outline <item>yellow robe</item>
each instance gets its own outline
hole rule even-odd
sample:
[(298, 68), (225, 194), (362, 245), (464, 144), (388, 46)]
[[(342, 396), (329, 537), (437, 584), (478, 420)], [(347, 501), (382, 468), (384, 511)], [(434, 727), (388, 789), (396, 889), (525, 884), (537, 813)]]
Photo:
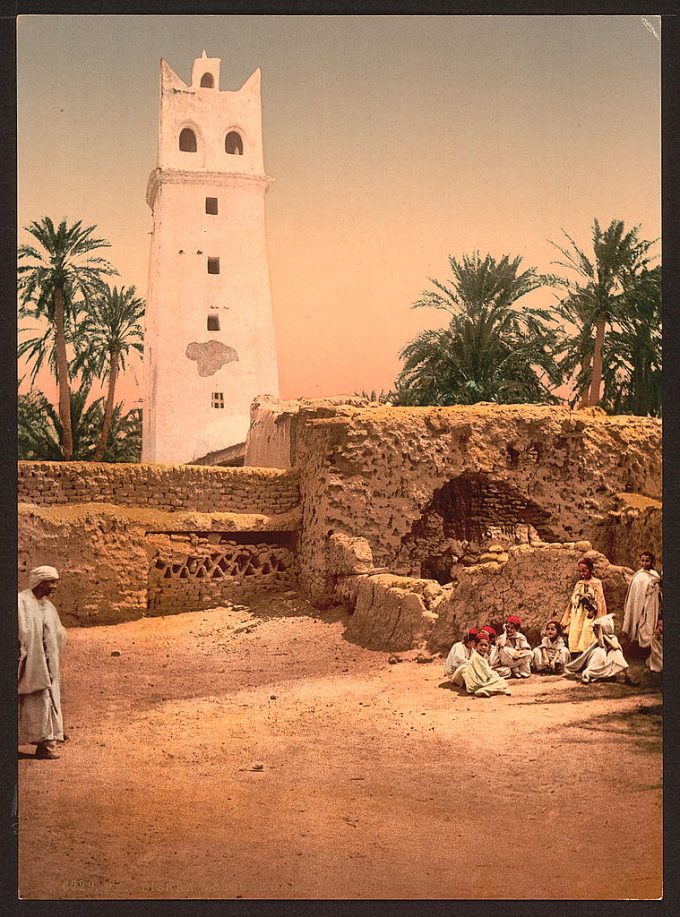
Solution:
[(595, 617), (598, 618), (607, 613), (607, 608), (601, 581), (594, 576), (587, 580), (580, 580), (576, 583), (569, 602), (561, 621), (563, 628), (568, 629), (568, 648), (571, 653), (580, 653), (586, 650), (594, 641), (593, 630), (593, 619), (588, 618), (587, 611), (580, 603), (581, 596), (587, 595), (597, 609)]

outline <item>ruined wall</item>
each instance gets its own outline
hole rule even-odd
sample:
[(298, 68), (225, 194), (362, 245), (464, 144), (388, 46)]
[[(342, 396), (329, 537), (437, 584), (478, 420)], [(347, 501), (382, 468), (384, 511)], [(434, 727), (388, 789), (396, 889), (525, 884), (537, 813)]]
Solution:
[(652, 499), (636, 494), (623, 494), (616, 495), (614, 506), (595, 527), (592, 539), (594, 547), (608, 557), (612, 562), (631, 565), (637, 569), (640, 554), (643, 550), (652, 551), (656, 557), (656, 566), (660, 571), (663, 565), (662, 501)]
[[(296, 572), (291, 550), (301, 521), (295, 474), (266, 470), (222, 469), (161, 466), (115, 466), (86, 463), (20, 463), (19, 548), (19, 588), (25, 587), (29, 569), (48, 562), (60, 570), (61, 580), (57, 603), (63, 622), (70, 625), (108, 624), (138, 618), (147, 613), (162, 613), (214, 606), (244, 588), (244, 584), (277, 585), (292, 583)], [(205, 577), (190, 568), (201, 555)]]
[[(319, 608), (341, 599), (357, 609), (351, 630), (370, 620), (377, 642), (446, 644), (482, 595), (485, 614), (506, 615), (520, 599), (523, 578), (538, 582), (532, 627), (540, 627), (548, 606), (565, 601), (576, 561), (559, 543), (589, 541), (612, 560), (634, 566), (642, 546), (661, 554), (661, 445), (659, 420), (608, 416), (597, 410), (575, 411), (557, 407), (481, 405), (449, 408), (398, 408), (332, 400), (267, 405), (271, 417), (260, 424), (251, 453), (266, 457), (267, 431), (281, 417), (272, 455), (289, 456), (293, 469), (20, 462), (20, 578), (37, 563), (53, 563), (63, 571), (60, 606), (68, 623), (102, 623), (218, 602), (247, 582), (269, 585), (298, 582)], [(521, 550), (557, 551), (537, 555), (546, 572), (533, 575)], [(387, 606), (382, 624), (369, 609)], [(257, 538), (260, 532), (279, 533), (275, 539)], [(559, 574), (549, 570), (552, 557)]]
[(189, 510), (203, 512), (226, 511), (240, 513), (280, 514), (293, 510), (299, 503), (297, 480), (293, 472), (267, 468), (226, 468), (205, 466), (72, 462), (18, 462), (18, 489), (19, 501), (38, 505), (98, 503), (172, 511)]
[(144, 544), (145, 530), (143, 522), (123, 509), (98, 505), (46, 507), (25, 504), (19, 506), (19, 589), (27, 588), (28, 570), (45, 563), (56, 566), (60, 573), (60, 586), (55, 600), (62, 622), (66, 625), (109, 624), (141, 617), (146, 611), (148, 562)]
[[(629, 491), (659, 500), (661, 493), (660, 422), (649, 418), (611, 417), (596, 409), (581, 411), (539, 405), (481, 405), (446, 408), (412, 408), (333, 406), (322, 404), (317, 407), (303, 405), (290, 422), (293, 463), (299, 473), (303, 514), (300, 567), (302, 583), (315, 603), (322, 605), (333, 600), (333, 577), (329, 570), (327, 540), (333, 531), (366, 537), (377, 566), (412, 571), (415, 563), (408, 550), (418, 525), (447, 487), (450, 499), (443, 500), (453, 532), (487, 535), (497, 515), (506, 530), (530, 532), (530, 525), (544, 542), (573, 542), (590, 539), (615, 503), (617, 493)], [(474, 481), (479, 499), (466, 503), (460, 496), (462, 480)]]
[(336, 597), (354, 611), (346, 634), (348, 638), (370, 648), (396, 652), (412, 649), (424, 649), (445, 654), (468, 627), (490, 624), (500, 633), (506, 616), (515, 613), (522, 618), (522, 629), (533, 645), (539, 642), (543, 626), (551, 618), (561, 618), (578, 577), (577, 562), (584, 554), (594, 559), (596, 576), (602, 579), (608, 611), (614, 612), (620, 629), (626, 589), (633, 570), (611, 564), (587, 542), (578, 543), (521, 545), (497, 554), (497, 559), (461, 569), (457, 581), (443, 587), (428, 580), (384, 574), (360, 574), (340, 576), (336, 582)]

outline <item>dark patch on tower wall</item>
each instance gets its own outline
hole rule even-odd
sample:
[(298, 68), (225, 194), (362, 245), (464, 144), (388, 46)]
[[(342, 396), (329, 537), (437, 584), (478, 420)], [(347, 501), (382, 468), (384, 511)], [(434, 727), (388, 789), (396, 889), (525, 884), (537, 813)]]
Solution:
[(218, 341), (211, 340), (206, 342), (191, 342), (186, 349), (186, 355), (188, 359), (197, 362), (198, 375), (204, 377), (211, 376), (225, 364), (231, 362), (240, 360), (237, 351), (233, 348)]

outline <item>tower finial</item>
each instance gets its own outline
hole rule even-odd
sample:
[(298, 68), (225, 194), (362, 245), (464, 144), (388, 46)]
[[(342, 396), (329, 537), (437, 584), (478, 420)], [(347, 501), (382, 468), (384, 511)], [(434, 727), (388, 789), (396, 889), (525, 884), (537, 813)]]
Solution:
[(206, 59), (207, 57), (207, 55), (205, 49), (202, 52), (202, 58)]

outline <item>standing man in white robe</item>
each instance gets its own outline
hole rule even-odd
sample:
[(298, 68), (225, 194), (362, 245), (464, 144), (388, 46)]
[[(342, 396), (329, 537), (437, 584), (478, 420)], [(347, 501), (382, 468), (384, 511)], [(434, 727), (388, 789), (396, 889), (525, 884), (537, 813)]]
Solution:
[(57, 759), (56, 742), (64, 739), (60, 694), (60, 656), (67, 639), (67, 633), (50, 598), (56, 590), (59, 578), (57, 570), (50, 566), (39, 566), (29, 573), (29, 587), (18, 594), (18, 626), (19, 648), (18, 679), (19, 707), (19, 745), (36, 744), (35, 758), (48, 760)]
[(622, 631), (633, 642), (637, 642), (640, 647), (645, 648), (650, 647), (656, 630), (660, 612), (660, 576), (654, 568), (655, 558), (653, 552), (643, 551), (640, 556), (641, 567), (634, 575), (629, 585), (625, 601)]

